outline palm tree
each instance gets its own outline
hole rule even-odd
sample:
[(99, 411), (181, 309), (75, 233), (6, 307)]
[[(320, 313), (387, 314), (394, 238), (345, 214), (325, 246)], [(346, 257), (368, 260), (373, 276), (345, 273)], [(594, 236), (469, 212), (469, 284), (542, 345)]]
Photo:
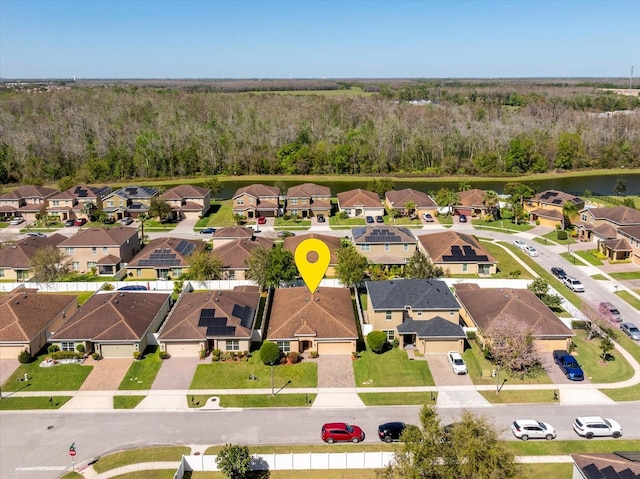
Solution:
[(407, 216), (411, 216), (415, 213), (416, 203), (413, 201), (409, 201), (404, 204), (405, 214)]
[(482, 202), (486, 210), (491, 217), (495, 220), (497, 215), (495, 214), (499, 204), (499, 198), (496, 192), (492, 190), (487, 190), (484, 194), (482, 198)]
[(451, 207), (456, 204), (460, 202), (460, 197), (453, 191), (447, 188), (441, 188), (437, 193), (435, 198), (435, 202), (440, 206), (448, 206), (448, 211), (447, 215), (451, 213)]
[(563, 217), (563, 222), (562, 226), (565, 230), (571, 223), (571, 218), (575, 217), (578, 213), (578, 209), (576, 205), (573, 201), (570, 200), (565, 202), (562, 209)]
[(472, 189), (471, 185), (468, 181), (464, 180), (463, 181), (459, 183), (458, 191), (461, 192), (468, 191)]

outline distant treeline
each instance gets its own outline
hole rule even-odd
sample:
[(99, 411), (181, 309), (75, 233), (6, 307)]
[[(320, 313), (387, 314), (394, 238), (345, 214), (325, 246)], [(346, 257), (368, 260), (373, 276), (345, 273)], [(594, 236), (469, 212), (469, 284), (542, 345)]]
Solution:
[[(133, 81), (81, 81), (46, 90), (23, 85), (0, 89), (0, 182), (42, 183), (66, 178), (92, 183), (148, 178), (227, 174), (326, 174), (503, 176), (559, 170), (640, 166), (640, 98), (617, 95), (599, 89), (624, 86), (618, 82), (515, 80), (455, 80), (447, 81), (373, 80), (367, 81), (305, 80)], [(349, 90), (356, 86), (375, 95), (332, 94), (304, 95), (270, 94), (270, 91)], [(415, 100), (427, 100), (426, 104), (411, 104)], [(268, 92), (258, 95), (245, 92)]]

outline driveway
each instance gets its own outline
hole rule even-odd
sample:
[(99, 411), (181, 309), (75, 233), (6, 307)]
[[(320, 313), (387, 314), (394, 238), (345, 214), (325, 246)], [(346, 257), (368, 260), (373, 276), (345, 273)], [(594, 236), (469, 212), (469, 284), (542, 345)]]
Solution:
[(351, 355), (323, 355), (318, 357), (317, 361), (318, 369), (318, 388), (355, 388), (355, 379), (352, 362)]
[(454, 374), (452, 369), (448, 361), (445, 353), (433, 353), (431, 354), (427, 354), (421, 357), (416, 357), (415, 360), (426, 360), (428, 363), (436, 386), (455, 386), (464, 385), (471, 386), (472, 382), (470, 378), (467, 374), (463, 375)]
[(152, 390), (188, 390), (191, 383), (197, 367), (201, 362), (199, 358), (191, 357), (172, 357), (163, 361), (160, 369), (151, 387)]
[(97, 361), (90, 357), (86, 359), (84, 364), (94, 366), (92, 371), (79, 389), (81, 391), (112, 391), (117, 390), (119, 386), (126, 374), (133, 360), (128, 358), (104, 358)]
[(12, 359), (6, 358), (8, 359), (0, 359), (0, 384), (3, 384), (16, 370), (19, 366), (20, 362), (16, 359)]

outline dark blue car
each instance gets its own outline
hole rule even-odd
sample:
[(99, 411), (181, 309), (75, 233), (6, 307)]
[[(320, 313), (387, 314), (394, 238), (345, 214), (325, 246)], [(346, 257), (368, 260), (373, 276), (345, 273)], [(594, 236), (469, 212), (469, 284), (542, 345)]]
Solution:
[(584, 373), (576, 359), (565, 350), (555, 350), (553, 353), (553, 357), (555, 362), (569, 380), (576, 381), (580, 381), (584, 380)]

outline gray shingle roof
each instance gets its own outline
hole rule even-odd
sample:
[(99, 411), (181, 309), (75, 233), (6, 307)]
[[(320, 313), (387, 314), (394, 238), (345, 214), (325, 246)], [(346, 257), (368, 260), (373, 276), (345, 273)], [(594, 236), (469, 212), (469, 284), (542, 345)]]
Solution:
[(397, 310), (409, 305), (412, 309), (429, 310), (460, 310), (460, 305), (444, 281), (432, 279), (399, 279), (401, 280), (377, 281), (366, 281), (366, 287), (374, 310)]
[(398, 333), (416, 333), (418, 338), (465, 338), (466, 336), (461, 326), (453, 323), (439, 316), (437, 316), (429, 320), (407, 320), (397, 326)]

